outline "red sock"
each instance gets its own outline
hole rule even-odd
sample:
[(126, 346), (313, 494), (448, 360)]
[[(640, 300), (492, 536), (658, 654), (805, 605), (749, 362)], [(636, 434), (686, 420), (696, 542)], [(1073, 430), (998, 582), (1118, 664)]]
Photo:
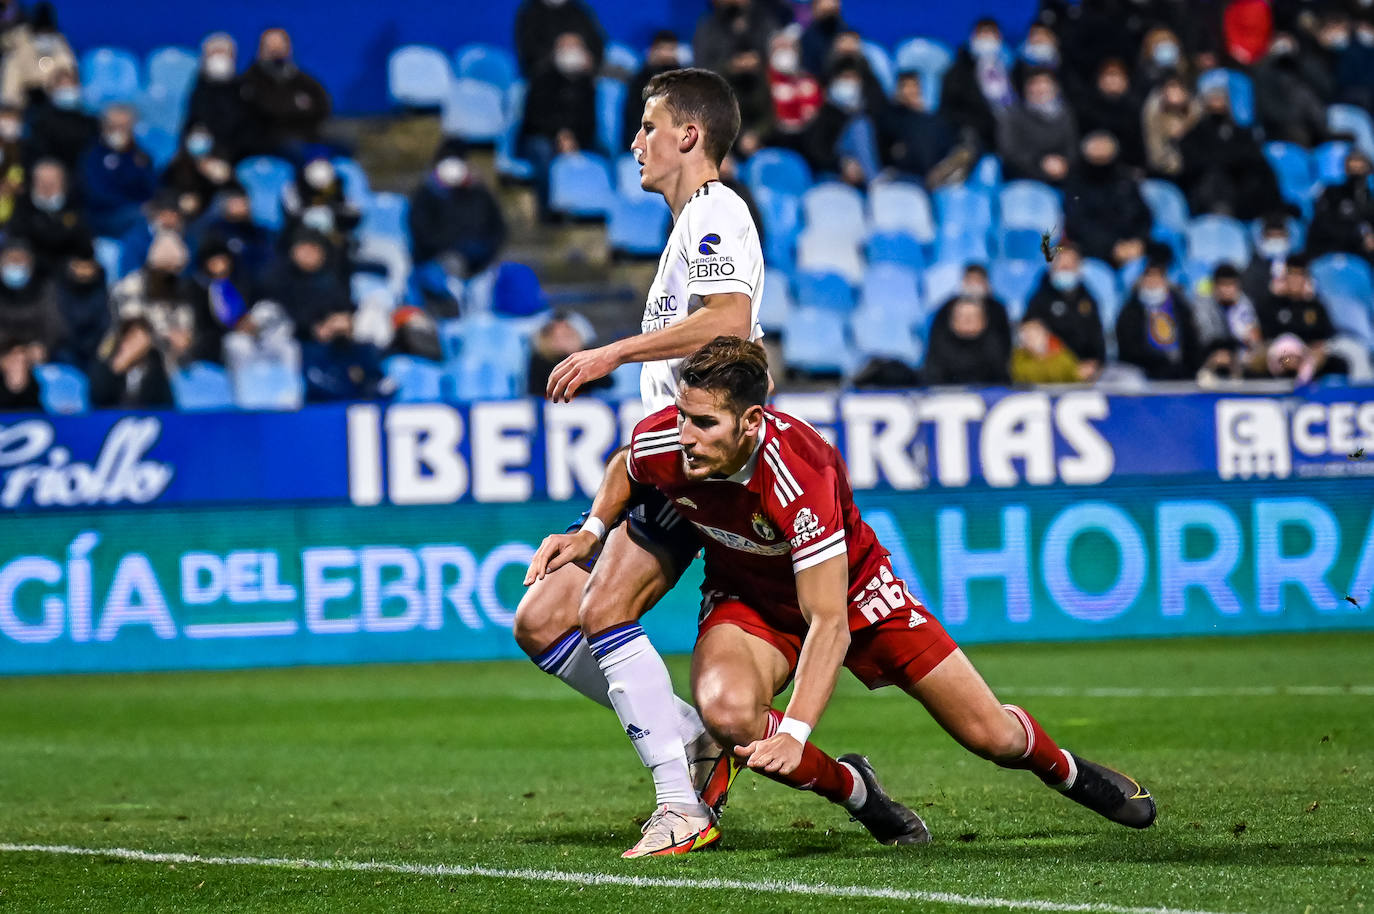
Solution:
[(1057, 788), (1062, 787), (1071, 774), (1070, 764), (1064, 753), (1028, 712), (1017, 706), (1006, 703), (1003, 708), (1019, 721), (1026, 733), (1027, 747), (1024, 754), (1018, 759), (997, 761), (998, 765), (1005, 768), (1031, 770), (1048, 785)]
[[(808, 740), (804, 745), (802, 758), (796, 769), (787, 776), (779, 773), (759, 771), (764, 776), (796, 789), (812, 791), (834, 803), (841, 804), (849, 798), (854, 788), (853, 777), (848, 768), (830, 757)], [(772, 709), (768, 712), (764, 739), (776, 734), (778, 726), (783, 718), (782, 712)]]

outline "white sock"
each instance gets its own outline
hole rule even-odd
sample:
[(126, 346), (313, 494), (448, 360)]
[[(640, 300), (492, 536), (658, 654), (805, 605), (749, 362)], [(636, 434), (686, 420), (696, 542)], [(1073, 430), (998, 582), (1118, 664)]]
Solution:
[(840, 764), (849, 771), (853, 779), (853, 786), (849, 797), (842, 804), (846, 809), (852, 812), (861, 808), (866, 801), (868, 796), (866, 785), (856, 768), (849, 763), (841, 761)]
[(683, 740), (679, 731), (680, 719), (677, 700), (666, 666), (638, 624), (632, 623), (601, 634), (588, 642), (607, 681), (609, 699), (642, 761), (653, 773), (658, 804), (700, 805), (699, 799), (690, 778)]

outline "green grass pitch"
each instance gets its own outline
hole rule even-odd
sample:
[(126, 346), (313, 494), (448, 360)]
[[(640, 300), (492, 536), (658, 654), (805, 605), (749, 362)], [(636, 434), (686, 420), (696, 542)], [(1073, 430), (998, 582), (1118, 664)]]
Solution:
[[(961, 751), (910, 700), (890, 689), (871, 694), (846, 677), (815, 737), (825, 749), (869, 753), (892, 793), (922, 812), (936, 837), (930, 847), (886, 849), (820, 798), (744, 774), (732, 795), (721, 849), (672, 859), (621, 861), (652, 801), (650, 783), (612, 717), (525, 663), (377, 666), (182, 674), (0, 679), (0, 843), (317, 861), (340, 869), (137, 859), (6, 850), (0, 853), (0, 911), (222, 912), (461, 911), (776, 911), (979, 910), (1073, 910), (1116, 912), (1131, 908), (1311, 914), (1374, 908), (1374, 634), (1323, 635), (974, 647), (969, 653), (1004, 699), (1026, 705), (1064, 746), (1135, 774), (1153, 790), (1161, 809), (1157, 826), (1142, 834), (1115, 826), (1045, 789), (1029, 773), (1002, 771)], [(677, 881), (627, 885), (540, 881), (550, 871)], [(367, 871), (353, 863), (449, 866), (441, 872)], [(858, 886), (868, 896), (837, 898), (806, 887)], [(760, 882), (796, 883), (789, 892), (749, 888)], [(473, 867), (537, 873), (475, 876)], [(685, 660), (672, 659), (675, 680), (685, 684)]]

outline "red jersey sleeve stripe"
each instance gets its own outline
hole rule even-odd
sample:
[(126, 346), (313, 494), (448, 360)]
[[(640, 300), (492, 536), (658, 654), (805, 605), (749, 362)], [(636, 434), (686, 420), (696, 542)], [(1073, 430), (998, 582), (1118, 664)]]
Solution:
[(817, 552), (829, 548), (837, 542), (843, 544), (845, 537), (845, 530), (839, 530), (813, 544), (808, 545), (793, 552), (794, 561), (804, 559)]
[(798, 573), (835, 557), (842, 557), (847, 555), (847, 545), (842, 541), (827, 549), (800, 560), (794, 559), (793, 565), (794, 573)]

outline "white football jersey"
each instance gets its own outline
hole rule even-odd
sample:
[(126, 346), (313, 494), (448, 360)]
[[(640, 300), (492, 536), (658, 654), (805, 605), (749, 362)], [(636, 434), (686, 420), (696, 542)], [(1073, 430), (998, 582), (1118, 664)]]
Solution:
[[(751, 297), (750, 340), (759, 340), (763, 334), (757, 322), (764, 281), (764, 260), (756, 227), (745, 202), (725, 185), (713, 180), (702, 186), (686, 203), (672, 230), (647, 298), (641, 331), (648, 333), (675, 324), (700, 307), (702, 296), (740, 291)], [(677, 371), (681, 358), (644, 362), (641, 371), (641, 396), (646, 412), (651, 414), (673, 403), (676, 394)]]

